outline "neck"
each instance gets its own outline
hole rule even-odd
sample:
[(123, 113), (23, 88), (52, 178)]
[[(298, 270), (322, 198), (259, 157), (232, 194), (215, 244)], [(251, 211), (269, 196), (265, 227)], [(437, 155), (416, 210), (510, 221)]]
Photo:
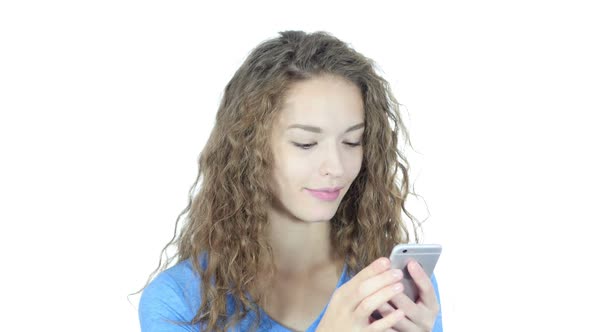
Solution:
[(331, 226), (330, 221), (315, 222), (311, 223), (293, 219), (273, 211), (269, 213), (269, 225), (268, 234), (273, 252), (274, 260), (274, 264), (280, 274), (301, 275), (310, 275), (321, 270), (332, 267), (336, 265), (340, 266), (342, 261), (337, 255), (331, 246), (330, 235)]

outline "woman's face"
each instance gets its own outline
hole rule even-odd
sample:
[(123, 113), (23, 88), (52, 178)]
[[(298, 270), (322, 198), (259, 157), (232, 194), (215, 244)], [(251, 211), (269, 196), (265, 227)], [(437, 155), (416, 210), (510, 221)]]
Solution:
[[(363, 157), (362, 139), (364, 128), (364, 107), (360, 89), (348, 80), (338, 77), (325, 75), (294, 83), (285, 97), (284, 105), (273, 127), (271, 143), (275, 164), (273, 171), (273, 184), (275, 196), (274, 211), (292, 218), (306, 222), (328, 221), (334, 216), (343, 197), (360, 171)], [(337, 193), (324, 193), (316, 191), (328, 188), (341, 188)]]

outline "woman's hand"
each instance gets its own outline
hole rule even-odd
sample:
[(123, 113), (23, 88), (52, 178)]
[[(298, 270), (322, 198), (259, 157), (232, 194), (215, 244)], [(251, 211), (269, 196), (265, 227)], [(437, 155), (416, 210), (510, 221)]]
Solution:
[(403, 321), (405, 311), (392, 309), (381, 319), (376, 321), (370, 320), (370, 316), (379, 308), (385, 308), (389, 300), (394, 299), (399, 294), (403, 295), (403, 287), (401, 283), (402, 273), (399, 269), (391, 269), (389, 259), (382, 257), (373, 262), (336, 290), (329, 303), (325, 313), (316, 330), (321, 332), (342, 331), (380, 331), (395, 331), (391, 327)]
[(416, 285), (419, 292), (418, 300), (414, 303), (409, 297), (402, 293), (395, 296), (391, 299), (391, 304), (385, 304), (378, 309), (379, 313), (384, 317), (391, 312), (395, 312), (401, 310), (405, 313), (405, 317), (392, 326), (394, 331), (405, 332), (416, 332), (431, 331), (433, 327), (438, 313), (440, 309), (438, 303), (432, 282), (430, 278), (416, 261), (412, 261), (408, 263), (408, 270)]

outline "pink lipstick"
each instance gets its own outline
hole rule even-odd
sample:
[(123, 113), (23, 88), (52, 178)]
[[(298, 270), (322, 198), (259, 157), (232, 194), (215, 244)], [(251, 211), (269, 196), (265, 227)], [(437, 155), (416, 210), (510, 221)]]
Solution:
[(332, 191), (326, 190), (316, 190), (306, 189), (311, 195), (319, 199), (326, 201), (331, 201), (335, 200), (339, 197), (340, 191), (341, 188), (336, 188), (336, 189)]

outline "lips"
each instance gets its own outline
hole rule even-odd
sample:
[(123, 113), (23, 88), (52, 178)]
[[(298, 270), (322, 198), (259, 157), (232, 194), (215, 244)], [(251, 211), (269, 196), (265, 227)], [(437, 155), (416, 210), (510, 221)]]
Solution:
[(339, 197), (341, 188), (322, 188), (322, 190), (318, 190), (306, 189), (310, 194), (316, 198), (317, 198), (324, 201), (331, 201), (335, 200)]
[(307, 189), (316, 192), (322, 192), (331, 193), (339, 191), (344, 187), (333, 187), (331, 188), (327, 188), (311, 189)]

